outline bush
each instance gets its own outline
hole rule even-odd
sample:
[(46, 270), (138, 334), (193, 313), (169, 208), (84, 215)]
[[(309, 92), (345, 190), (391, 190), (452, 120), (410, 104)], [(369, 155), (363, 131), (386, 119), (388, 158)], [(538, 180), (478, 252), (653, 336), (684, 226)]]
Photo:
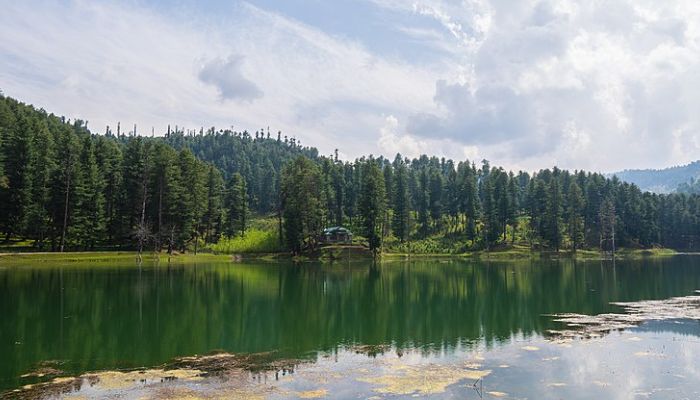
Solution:
[(278, 239), (277, 232), (273, 231), (264, 231), (256, 229), (251, 229), (246, 232), (244, 236), (228, 237), (222, 237), (219, 242), (210, 246), (211, 250), (217, 253), (228, 254), (259, 253), (270, 253), (279, 252), (284, 250), (280, 245)]
[(396, 253), (419, 254), (460, 254), (466, 252), (468, 248), (466, 239), (451, 238), (443, 237), (432, 237), (424, 239), (409, 241), (401, 243), (396, 240), (389, 240), (385, 242), (385, 251)]

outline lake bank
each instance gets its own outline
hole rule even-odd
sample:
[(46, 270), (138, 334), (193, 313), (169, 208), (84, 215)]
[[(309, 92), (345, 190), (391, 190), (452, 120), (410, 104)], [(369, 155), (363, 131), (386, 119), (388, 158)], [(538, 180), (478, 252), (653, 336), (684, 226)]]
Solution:
[[(22, 252), (0, 253), (0, 265), (9, 264), (9, 263), (21, 265), (28, 264), (35, 266), (39, 263), (86, 263), (109, 264), (117, 262), (138, 262), (138, 253), (131, 251), (98, 251), (94, 252)], [(166, 253), (150, 253), (142, 253), (142, 262), (151, 263), (169, 262), (178, 264), (195, 262), (199, 261), (206, 262), (226, 262), (235, 260), (233, 255), (219, 255), (204, 253), (196, 254), (178, 254), (170, 256)]]
[[(326, 262), (371, 259), (371, 253), (359, 251), (355, 247), (351, 249), (336, 246), (323, 249), (310, 256), (293, 257), (288, 253), (253, 253), (237, 254), (189, 253), (169, 255), (165, 253), (142, 252), (142, 262), (157, 263), (228, 262), (293, 260), (298, 261), (319, 261)], [(512, 248), (489, 251), (477, 251), (457, 254), (441, 253), (401, 253), (385, 252), (381, 254), (381, 260), (440, 259), (469, 259), (499, 261), (508, 261), (534, 259), (609, 260), (610, 256), (595, 250), (580, 250), (575, 253), (569, 251), (553, 252), (543, 252), (533, 251), (525, 247), (517, 246)], [(138, 253), (131, 251), (98, 251), (94, 252), (10, 252), (0, 253), (0, 265), (11, 263), (17, 264), (49, 262), (68, 263), (105, 263), (138, 261)], [(664, 257), (696, 253), (683, 253), (671, 249), (656, 248), (652, 249), (621, 249), (614, 254), (617, 260)]]

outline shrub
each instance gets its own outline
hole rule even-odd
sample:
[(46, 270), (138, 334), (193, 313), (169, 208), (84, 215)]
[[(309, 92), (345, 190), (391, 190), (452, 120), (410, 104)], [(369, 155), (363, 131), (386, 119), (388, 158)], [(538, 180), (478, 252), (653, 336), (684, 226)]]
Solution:
[(228, 237), (222, 237), (219, 242), (210, 246), (211, 250), (217, 253), (228, 254), (257, 253), (270, 253), (279, 252), (284, 250), (279, 243), (277, 232), (273, 231), (264, 231), (256, 229), (251, 229), (246, 232), (244, 236)]

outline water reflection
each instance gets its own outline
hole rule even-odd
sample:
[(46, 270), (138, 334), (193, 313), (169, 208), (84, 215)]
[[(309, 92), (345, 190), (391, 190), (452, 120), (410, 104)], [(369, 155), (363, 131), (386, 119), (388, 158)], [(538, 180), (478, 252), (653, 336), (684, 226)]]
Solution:
[(672, 259), (603, 263), (544, 262), (486, 263), (452, 261), (393, 262), (377, 266), (357, 265), (216, 264), (180, 266), (107, 267), (21, 268), (0, 270), (0, 352), (4, 360), (0, 364), (0, 388), (16, 387), (24, 382), (18, 377), (46, 360), (58, 360), (63, 370), (74, 375), (85, 371), (158, 365), (178, 356), (207, 353), (217, 349), (239, 354), (275, 351), (282, 357), (316, 357), (317, 352), (333, 353), (354, 345), (390, 345), (398, 352), (416, 351), (426, 357), (477, 348), (495, 349), (517, 338), (534, 340), (545, 331), (559, 327), (543, 314), (570, 312), (589, 314), (618, 311), (610, 302), (665, 298), (692, 294), (700, 285), (700, 272), (693, 257), (677, 257)]

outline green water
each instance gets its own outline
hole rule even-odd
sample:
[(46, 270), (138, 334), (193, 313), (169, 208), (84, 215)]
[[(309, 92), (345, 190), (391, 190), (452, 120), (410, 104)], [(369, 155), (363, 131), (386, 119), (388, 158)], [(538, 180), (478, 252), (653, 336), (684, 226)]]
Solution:
[(274, 351), (280, 356), (313, 359), (324, 353), (341, 354), (352, 345), (388, 344), (394, 349), (429, 356), (439, 353), (450, 358), (475, 348), (496, 352), (513, 344), (513, 340), (540, 342), (545, 331), (559, 327), (546, 314), (567, 312), (591, 314), (618, 311), (608, 303), (691, 295), (700, 285), (700, 257), (680, 257), (611, 263), (562, 261), (556, 262), (530, 261), (498, 263), (447, 261), (391, 262), (378, 265), (360, 264), (204, 264), (175, 266), (159, 265), (70, 266), (0, 267), (0, 392), (28, 383), (21, 376), (48, 361), (58, 362), (65, 374), (76, 375), (86, 371), (156, 366), (178, 357), (223, 350), (234, 353), (252, 353)]

